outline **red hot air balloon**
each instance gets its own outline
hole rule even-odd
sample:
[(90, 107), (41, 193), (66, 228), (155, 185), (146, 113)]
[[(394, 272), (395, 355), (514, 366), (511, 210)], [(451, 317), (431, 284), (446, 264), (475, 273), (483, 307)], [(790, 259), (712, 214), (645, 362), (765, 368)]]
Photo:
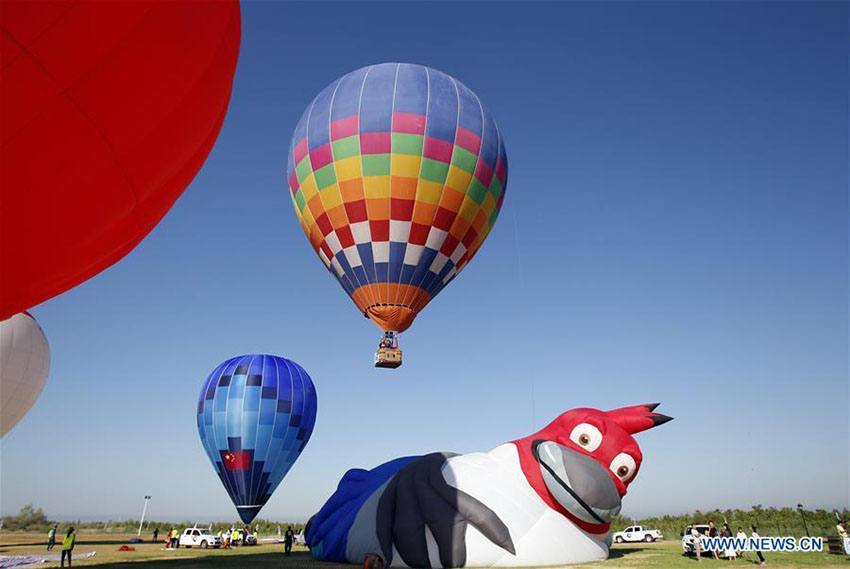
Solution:
[(152, 230), (195, 176), (213, 146), (227, 110), (240, 45), (240, 10), (237, 0), (201, 2), (140, 1), (116, 2), (46, 1), (7, 1), (0, 3), (0, 247), (0, 320), (78, 285), (121, 259)]

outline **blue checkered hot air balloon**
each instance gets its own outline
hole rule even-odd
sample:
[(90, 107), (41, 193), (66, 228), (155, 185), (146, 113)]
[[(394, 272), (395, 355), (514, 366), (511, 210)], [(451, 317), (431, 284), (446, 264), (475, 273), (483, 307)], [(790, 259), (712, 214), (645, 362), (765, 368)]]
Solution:
[(251, 523), (297, 459), (309, 440), (317, 416), (317, 396), (312, 380), (302, 367), (290, 360), (272, 355), (245, 355), (229, 359), (218, 366), (207, 378), (200, 393), (197, 416), (199, 435), (209, 458), (244, 522)]

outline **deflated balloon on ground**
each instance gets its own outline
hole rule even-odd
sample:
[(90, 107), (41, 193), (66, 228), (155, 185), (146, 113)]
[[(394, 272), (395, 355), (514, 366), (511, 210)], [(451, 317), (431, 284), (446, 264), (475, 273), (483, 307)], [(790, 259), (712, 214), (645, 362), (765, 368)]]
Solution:
[(670, 417), (654, 413), (657, 403), (604, 411), (586, 408), (568, 410), (539, 432), (480, 454), (436, 453), (399, 458), (370, 470), (354, 469), (346, 472), (334, 493), (309, 523), (306, 535), (313, 555), (317, 560), (362, 564), (367, 555), (378, 554), (391, 566), (430, 567), (555, 566), (607, 559), (610, 522), (620, 511), (621, 501), (639, 471), (643, 454), (632, 435), (669, 421)]

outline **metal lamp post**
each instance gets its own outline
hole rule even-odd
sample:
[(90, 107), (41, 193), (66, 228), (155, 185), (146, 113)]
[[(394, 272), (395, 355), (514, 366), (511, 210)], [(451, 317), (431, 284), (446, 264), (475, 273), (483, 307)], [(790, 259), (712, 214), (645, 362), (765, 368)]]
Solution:
[(137, 535), (140, 537), (144, 522), (144, 520), (148, 503), (151, 498), (151, 495), (144, 495), (144, 503), (143, 510), (141, 516), (139, 528)]
[(803, 505), (801, 504), (797, 504), (797, 508), (801, 516), (806, 534), (807, 537), (810, 537), (809, 531), (807, 525), (804, 513)]

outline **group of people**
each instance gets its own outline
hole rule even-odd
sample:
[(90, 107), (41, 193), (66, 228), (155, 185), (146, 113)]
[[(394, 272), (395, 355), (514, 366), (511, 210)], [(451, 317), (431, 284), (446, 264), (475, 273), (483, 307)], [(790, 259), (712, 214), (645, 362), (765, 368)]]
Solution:
[(379, 344), (379, 349), (393, 349), (398, 347), (397, 340), (393, 332), (386, 332), (382, 338)]
[[(230, 528), (217, 532), (222, 542), (222, 548), (228, 548), (235, 543), (244, 543), (251, 534), (250, 527), (246, 525), (241, 529)], [(62, 541), (61, 560), (60, 566), (64, 568), (66, 558), (70, 568), (72, 561), (72, 554), (76, 540), (75, 527), (69, 527), (65, 536)], [(166, 533), (165, 540), (166, 548), (173, 549), (179, 548), (180, 531), (173, 527)], [(295, 533), (292, 526), (288, 526), (284, 534), (284, 550), (286, 555), (290, 555), (295, 539)], [(58, 524), (53, 524), (48, 533), (47, 551), (53, 551), (56, 543)], [(160, 532), (159, 528), (154, 528), (152, 535), (152, 542), (156, 544)], [(255, 533), (259, 533), (259, 524), (256, 525)]]
[[(167, 548), (175, 549), (179, 548), (179, 541), (180, 531), (172, 527), (166, 534), (164, 542)], [(155, 527), (153, 534), (153, 541), (156, 542), (159, 533), (159, 529)]]
[[(71, 567), (72, 559), (72, 553), (75, 545), (76, 537), (74, 526), (69, 527), (65, 536), (62, 541), (61, 560), (60, 566), (64, 568), (66, 557), (68, 562), (68, 567)], [(56, 542), (56, 535), (58, 527), (58, 524), (54, 524), (48, 532), (48, 538), (47, 551), (52, 551)]]
[[(719, 537), (732, 538), (733, 536), (729, 523), (724, 521), (723, 529), (719, 531), (716, 527), (713, 521), (709, 521), (709, 526), (707, 535), (702, 534), (694, 521), (688, 531), (693, 538), (694, 544), (694, 551), (698, 561), (701, 561), (702, 545), (701, 537), (706, 537), (715, 538)], [(723, 551), (723, 556), (725, 560), (733, 560), (737, 558), (739, 554), (744, 558), (744, 552), (736, 550), (734, 547), (729, 547)], [(742, 527), (738, 526), (737, 533), (734, 537), (739, 540), (746, 540), (747, 536)], [(758, 558), (760, 566), (765, 566), (766, 562), (762, 552), (757, 550), (755, 552)], [(751, 526), (751, 538), (758, 539), (760, 538), (755, 525)], [(711, 551), (713, 559), (719, 559), (720, 557), (716, 549)]]
[[(232, 527), (223, 531), (220, 530), (217, 534), (221, 541), (223, 550), (224, 549), (230, 548), (231, 545), (242, 544), (246, 543), (251, 533), (249, 526), (245, 525), (242, 529), (232, 528)], [(259, 526), (257, 526), (256, 531), (259, 531)]]

